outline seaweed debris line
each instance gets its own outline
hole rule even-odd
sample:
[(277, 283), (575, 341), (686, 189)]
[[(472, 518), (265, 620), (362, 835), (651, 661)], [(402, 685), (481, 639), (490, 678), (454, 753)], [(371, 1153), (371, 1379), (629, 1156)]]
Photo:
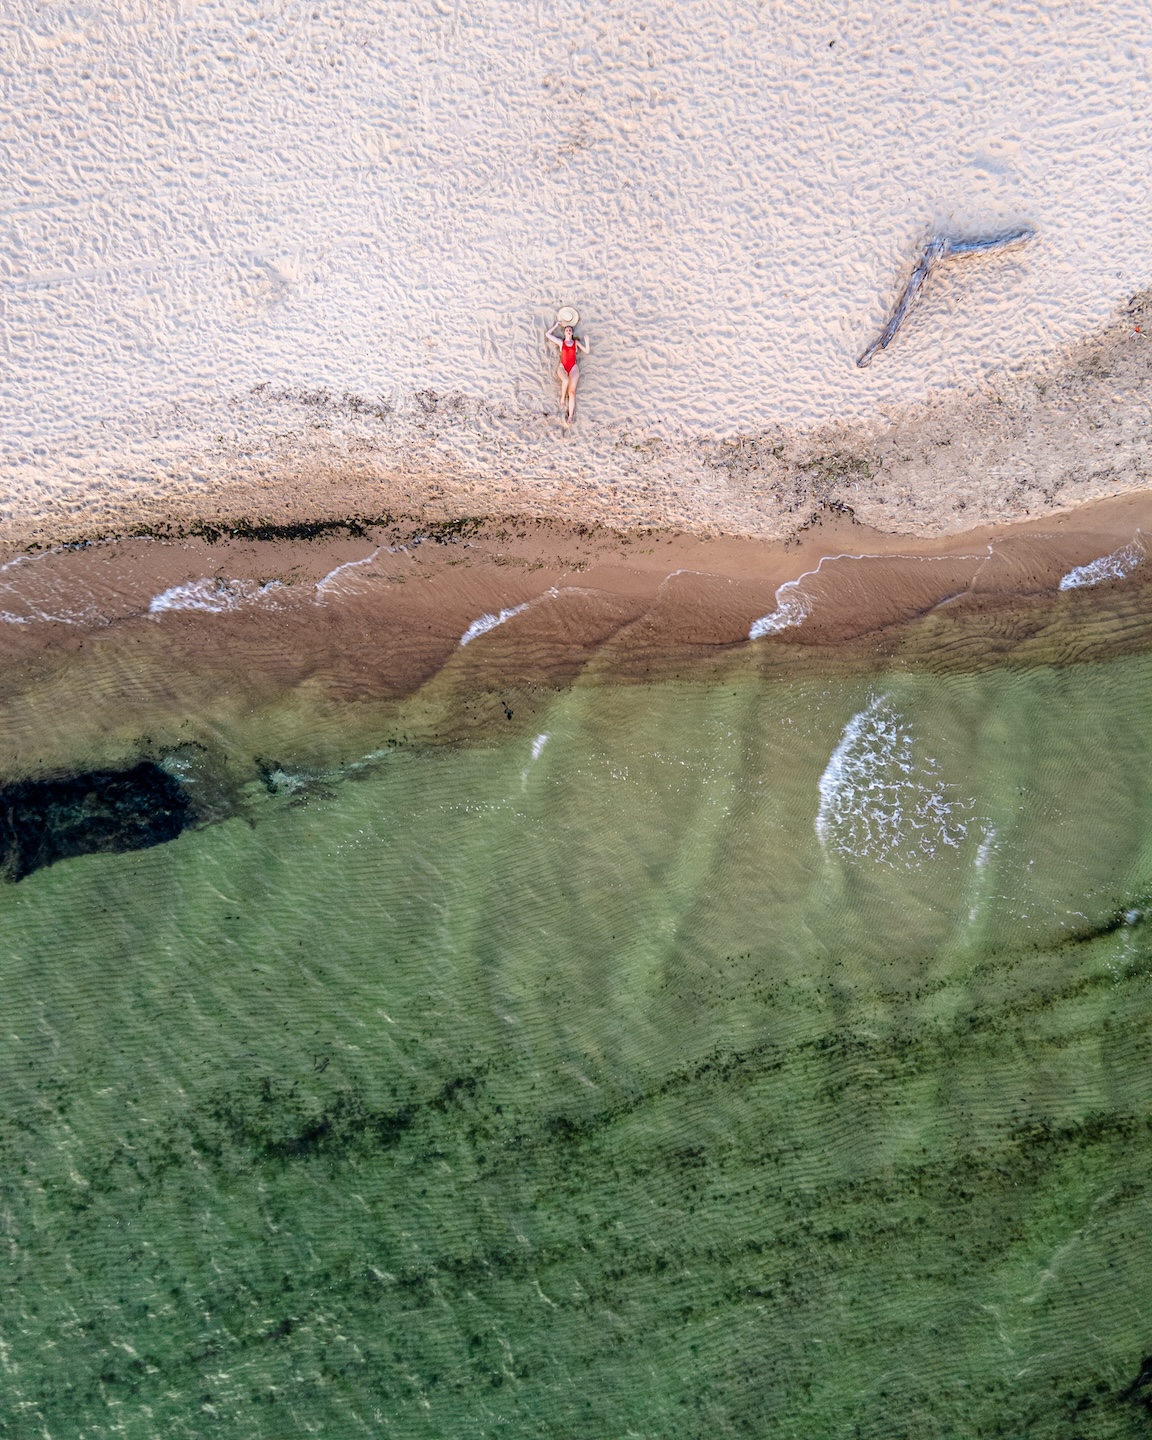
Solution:
[(1004, 248), (1031, 239), (1035, 233), (1029, 226), (991, 236), (963, 239), (954, 239), (937, 235), (930, 238), (885, 328), (877, 338), (857, 359), (857, 367), (867, 367), (878, 350), (887, 348), (901, 326), (914, 299), (938, 262), (950, 256), (987, 252)]

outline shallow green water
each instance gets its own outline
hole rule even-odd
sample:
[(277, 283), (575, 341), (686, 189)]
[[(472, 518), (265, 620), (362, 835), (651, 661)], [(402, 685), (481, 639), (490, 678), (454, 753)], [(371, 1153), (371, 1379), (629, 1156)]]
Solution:
[(69, 860), (2, 890), (2, 1434), (40, 1436), (714, 1437), (1130, 1437), (1152, 1429), (1140, 1367), (1152, 1348), (1152, 909), (1152, 659), (963, 676), (797, 684), (762, 680), (738, 657), (726, 684), (578, 688), (558, 698), (532, 735), (483, 748), (402, 749), (346, 779), (328, 779), (147, 852)]

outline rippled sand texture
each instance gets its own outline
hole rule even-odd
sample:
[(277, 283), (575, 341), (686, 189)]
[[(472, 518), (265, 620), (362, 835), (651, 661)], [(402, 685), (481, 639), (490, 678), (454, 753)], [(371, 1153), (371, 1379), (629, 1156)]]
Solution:
[[(0, 396), (8, 517), (162, 491), (205, 493), (227, 479), (293, 473), (295, 483), (384, 461), (481, 476), (548, 474), (586, 491), (590, 469), (649, 458), (641, 442), (653, 435), (753, 433), (888, 410), (1041, 358), (1088, 333), (1149, 278), (1148, 135), (1152, 107), (1144, 6), (888, 5), (857, 14), (836, 6), (348, 3), (311, 7), (266, 0), (250, 6), (10, 6), (3, 76), (10, 123), (0, 197), (5, 378)], [(853, 361), (879, 329), (930, 228), (965, 233), (1021, 223), (1037, 227), (1032, 246), (943, 266), (892, 348), (865, 373)], [(575, 444), (557, 455), (551, 363), (539, 332), (561, 300), (579, 305), (592, 341)]]

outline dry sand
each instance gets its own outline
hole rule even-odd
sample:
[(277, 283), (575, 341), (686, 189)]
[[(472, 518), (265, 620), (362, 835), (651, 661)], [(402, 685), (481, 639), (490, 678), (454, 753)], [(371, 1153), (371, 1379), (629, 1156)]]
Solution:
[[(1126, 308), (1152, 275), (1148, 136), (1152, 113), (1145, 7), (1133, 4), (844, 5), (484, 3), (199, 3), (50, 6), (24, 0), (8, 9), (0, 65), (7, 95), (0, 278), (3, 355), (0, 535), (53, 540), (158, 518), (527, 512), (763, 536), (783, 536), (821, 502), (848, 503), (876, 529), (936, 534), (1061, 507), (1144, 481), (1148, 468), (1147, 343)], [(1014, 252), (953, 262), (937, 274), (895, 344), (864, 371), (852, 363), (883, 321), (930, 229), (969, 233), (1022, 222), (1036, 226), (1036, 241)], [(543, 328), (559, 302), (577, 303), (592, 341), (575, 432), (561, 434)]]

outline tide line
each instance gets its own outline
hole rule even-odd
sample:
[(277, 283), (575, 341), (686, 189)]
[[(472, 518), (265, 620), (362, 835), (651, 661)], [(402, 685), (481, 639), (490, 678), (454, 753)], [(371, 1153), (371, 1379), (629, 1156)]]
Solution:
[(783, 583), (775, 592), (776, 610), (753, 621), (748, 633), (748, 640), (756, 640), (770, 634), (801, 625), (811, 614), (814, 600), (799, 593), (802, 582), (819, 574), (825, 563), (843, 560), (866, 560), (870, 559), (930, 562), (938, 560), (991, 559), (994, 545), (989, 544), (986, 555), (924, 556), (900, 554), (886, 555), (873, 552), (854, 554), (845, 552), (834, 555), (821, 557), (816, 567), (803, 573), (795, 579)]

